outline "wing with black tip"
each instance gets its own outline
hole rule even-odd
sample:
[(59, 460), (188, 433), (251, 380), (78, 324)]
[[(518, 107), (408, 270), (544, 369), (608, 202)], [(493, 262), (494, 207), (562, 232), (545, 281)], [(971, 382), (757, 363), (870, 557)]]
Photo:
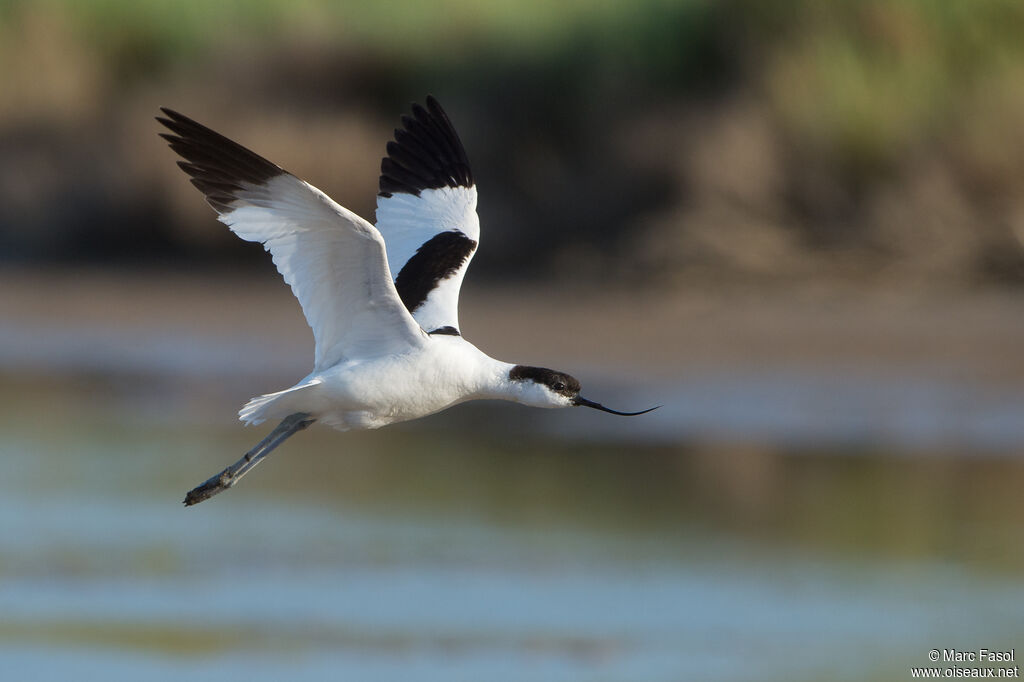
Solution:
[(479, 243), (479, 222), (476, 211), (477, 193), (465, 150), (447, 115), (435, 99), (428, 96), (426, 106), (412, 105), (412, 115), (402, 116), (402, 128), (396, 129), (394, 140), (387, 145), (387, 156), (382, 160), (377, 207), (377, 228), (384, 237), (388, 260), (399, 297), (422, 328), (429, 333), (459, 334), (458, 299), (463, 277)]
[(331, 200), (323, 192), (242, 146), (177, 112), (162, 108), (165, 118), (157, 119), (172, 132), (161, 134), (184, 160), (179, 163), (225, 224), (242, 239), (262, 243), (299, 301), (315, 338), (315, 366), (318, 371), (349, 357), (365, 357), (400, 352), (423, 342), (424, 334), (399, 297), (390, 272), (383, 238), (374, 226)]

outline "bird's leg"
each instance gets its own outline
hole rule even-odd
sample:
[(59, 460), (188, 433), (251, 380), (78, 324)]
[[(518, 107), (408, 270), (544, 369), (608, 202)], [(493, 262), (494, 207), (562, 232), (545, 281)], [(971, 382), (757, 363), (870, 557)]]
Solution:
[(272, 451), (288, 438), (316, 421), (309, 414), (300, 412), (288, 416), (267, 436), (235, 463), (188, 492), (184, 501), (185, 506), (197, 504), (231, 487)]

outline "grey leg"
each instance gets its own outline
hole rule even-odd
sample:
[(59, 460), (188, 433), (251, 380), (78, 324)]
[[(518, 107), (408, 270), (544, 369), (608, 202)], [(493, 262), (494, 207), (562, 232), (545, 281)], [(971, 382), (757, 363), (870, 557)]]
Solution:
[(187, 493), (184, 504), (190, 506), (203, 501), (231, 487), (272, 451), (291, 436), (316, 422), (308, 413), (295, 413), (285, 418), (271, 433), (236, 462)]

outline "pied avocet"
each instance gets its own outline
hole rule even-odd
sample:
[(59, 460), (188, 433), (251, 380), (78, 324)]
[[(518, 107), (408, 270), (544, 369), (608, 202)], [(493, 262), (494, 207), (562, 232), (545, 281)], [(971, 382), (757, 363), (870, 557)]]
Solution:
[(374, 428), (425, 416), (472, 399), (504, 399), (540, 408), (583, 406), (629, 417), (651, 411), (619, 412), (580, 396), (580, 382), (564, 372), (504, 362), (491, 358), (460, 336), (457, 307), (461, 282), (478, 245), (477, 193), (465, 150), (446, 113), (432, 96), (427, 98), (425, 107), (413, 104), (411, 116), (403, 116), (381, 165), (375, 227), (307, 183), (260, 156), (183, 115), (164, 107), (159, 121), (172, 132), (160, 134), (185, 161), (178, 162), (217, 213), (220, 220), (244, 240), (262, 243), (299, 301), (316, 340), (314, 370), (292, 388), (251, 399), (238, 413), (247, 424), (280, 419), (279, 425), (240, 460), (189, 492), (183, 502), (190, 506), (229, 488), (288, 437), (318, 421), (341, 430)]

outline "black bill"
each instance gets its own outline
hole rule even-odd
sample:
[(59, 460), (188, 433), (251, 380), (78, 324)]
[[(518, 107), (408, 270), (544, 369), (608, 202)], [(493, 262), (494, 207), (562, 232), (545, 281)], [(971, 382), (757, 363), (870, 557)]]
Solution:
[(573, 399), (573, 404), (576, 406), (584, 406), (603, 411), (609, 413), (624, 416), (635, 416), (647, 413), (660, 407), (658, 406), (635, 412), (623, 412), (614, 410), (606, 407), (600, 404), (586, 399), (580, 396), (578, 396)]

